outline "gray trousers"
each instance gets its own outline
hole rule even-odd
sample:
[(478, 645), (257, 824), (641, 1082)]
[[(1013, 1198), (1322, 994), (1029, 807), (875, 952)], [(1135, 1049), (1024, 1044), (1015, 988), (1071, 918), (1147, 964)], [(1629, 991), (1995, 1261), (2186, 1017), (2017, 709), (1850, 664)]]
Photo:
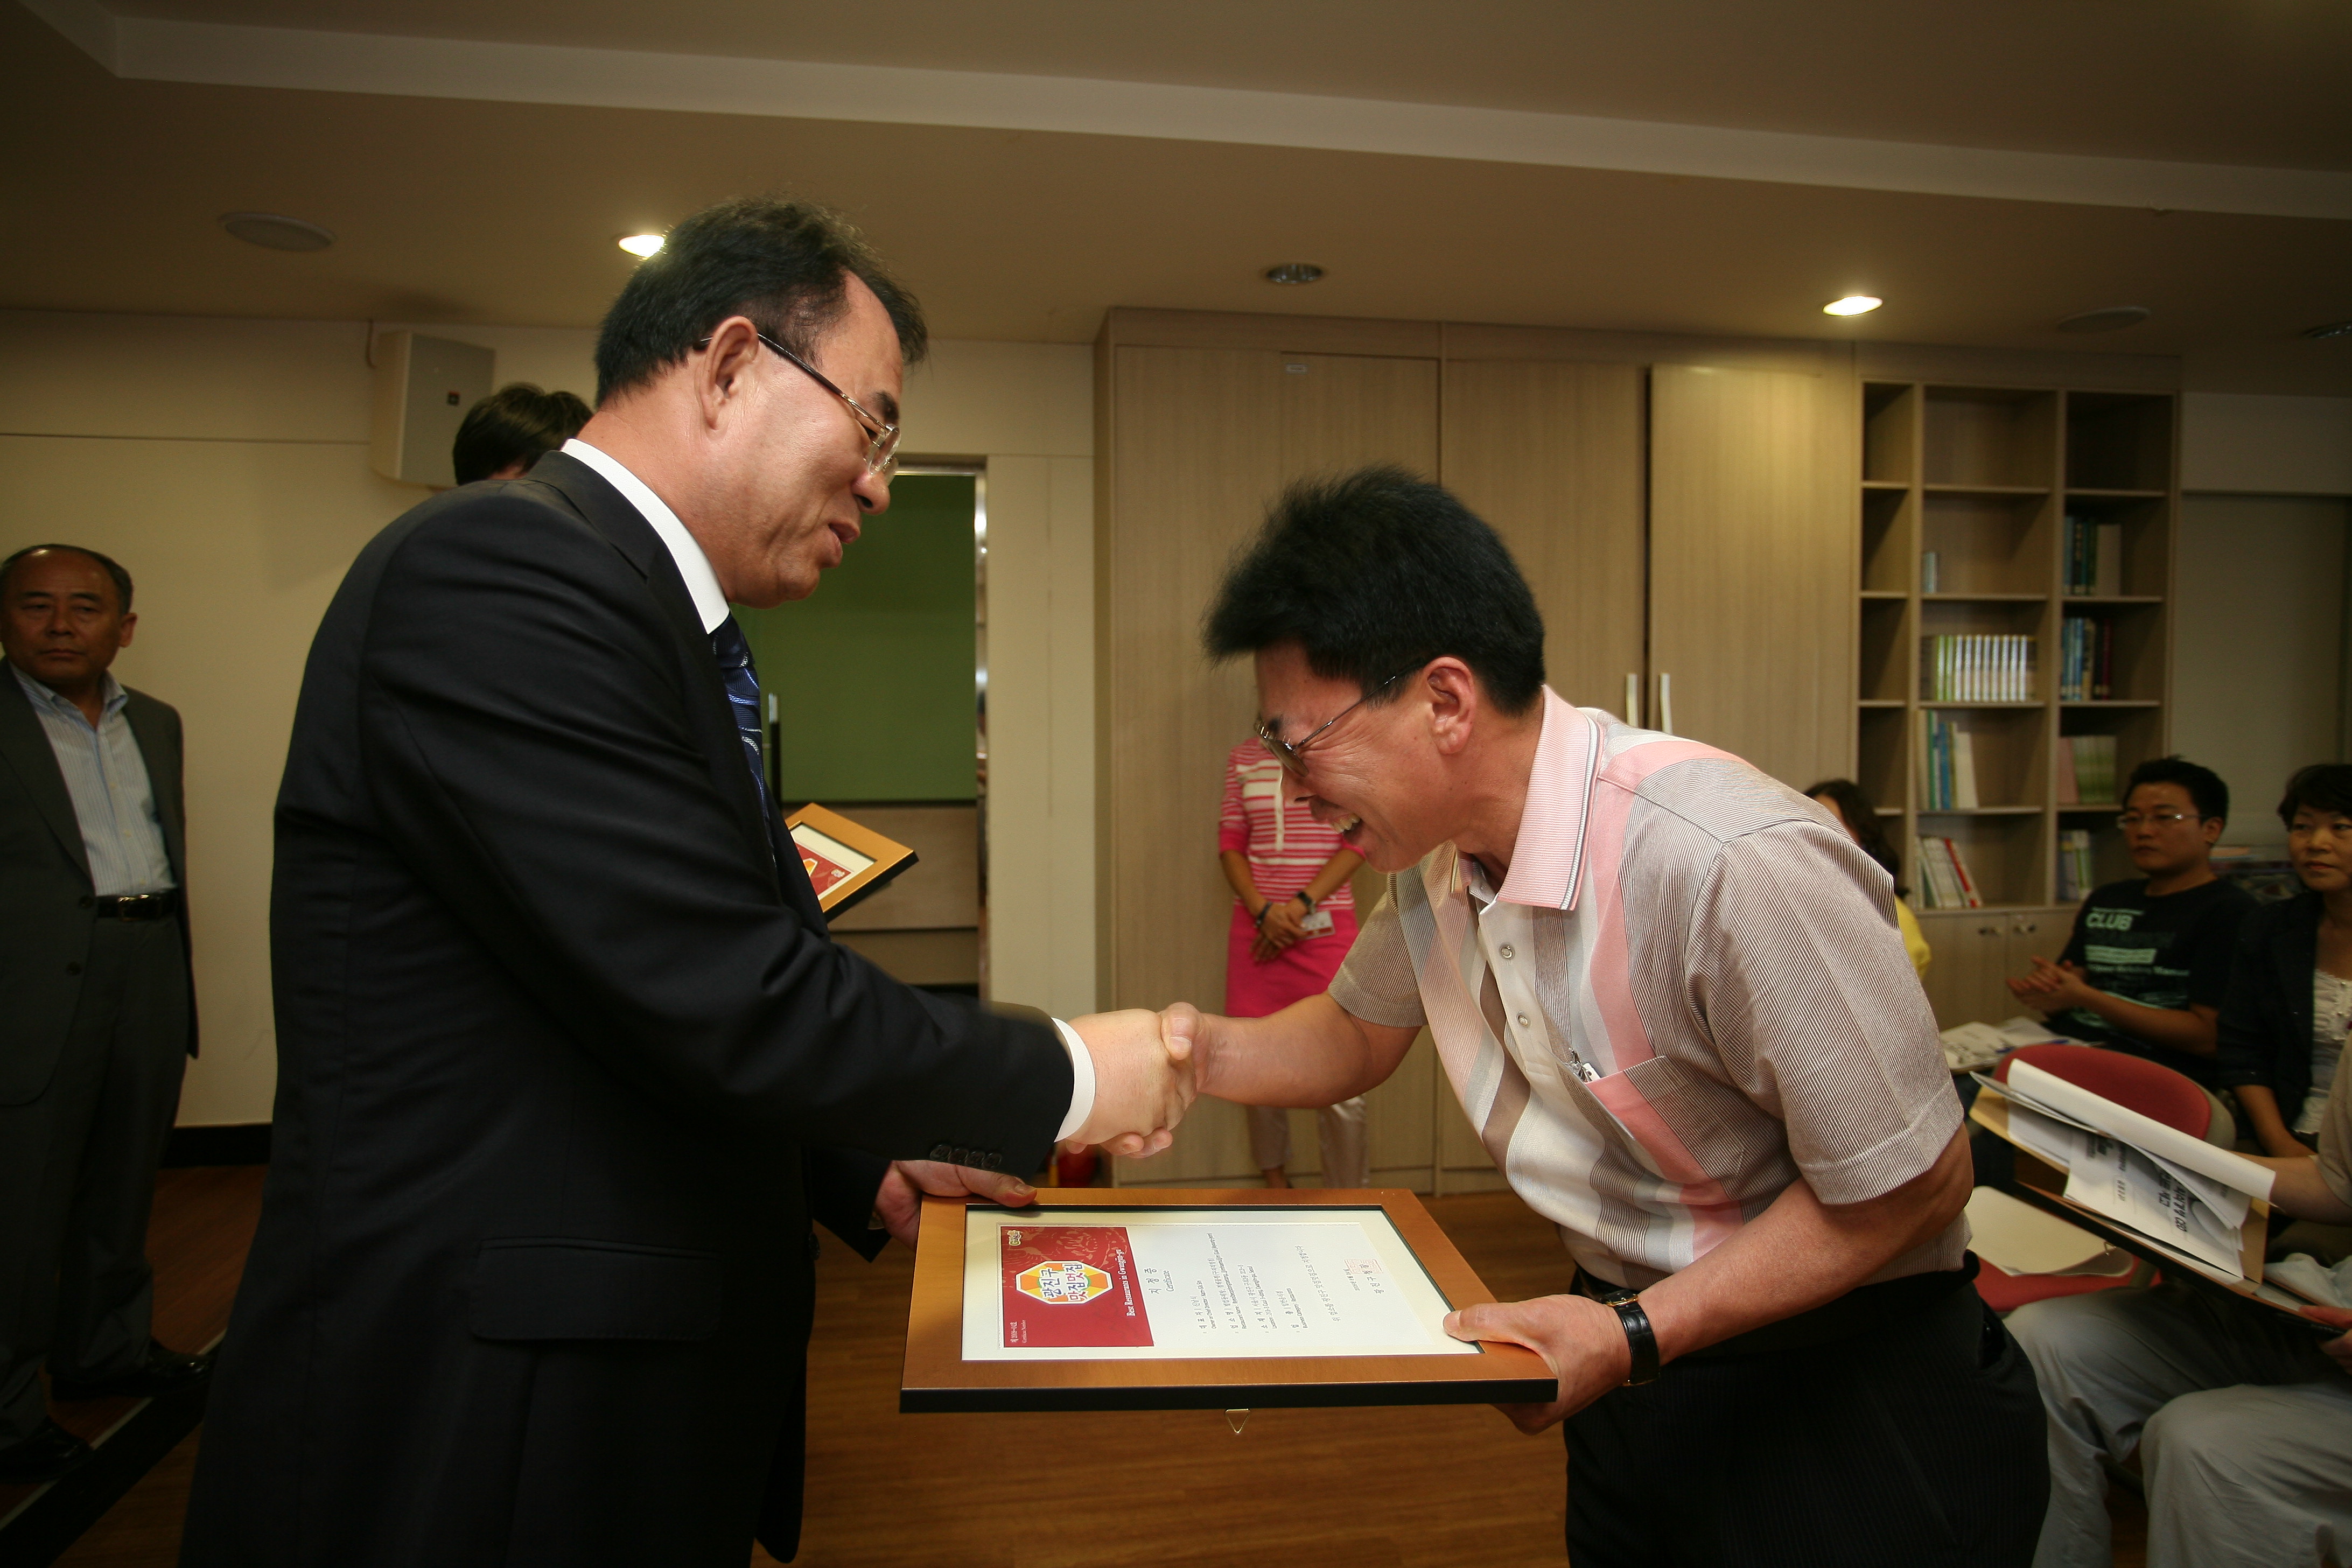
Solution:
[(2153, 1290), (2119, 1289), (2032, 1303), (2011, 1315), (2007, 1324), (2032, 1362), (2048, 1418), (2051, 1495), (2034, 1568), (2107, 1568), (2112, 1561), (2101, 1459), (2140, 1455), (2149, 1517), (2147, 1563), (2153, 1568), (2314, 1568), (2352, 1558), (2352, 1380), (2317, 1348), (2324, 1337), (2273, 1310), (2172, 1286)]
[[(1317, 1110), (1322, 1184), (1327, 1188), (1361, 1189), (1370, 1184), (1365, 1100), (1360, 1095)], [(1246, 1106), (1253, 1161), (1261, 1171), (1288, 1164), (1292, 1151), (1287, 1110), (1279, 1108)]]
[(187, 970), (177, 917), (151, 921), (101, 921), (96, 923), (76, 1013), (53, 1077), (42, 1094), (26, 1104), (0, 1107), (0, 1447), (30, 1436), (45, 1419), (46, 1397), (39, 1375), (45, 1361), (54, 1377), (89, 1380), (126, 1373), (138, 1366), (150, 1339), (153, 1280), (144, 1248), (157, 1168), (178, 1104), (188, 1035)]

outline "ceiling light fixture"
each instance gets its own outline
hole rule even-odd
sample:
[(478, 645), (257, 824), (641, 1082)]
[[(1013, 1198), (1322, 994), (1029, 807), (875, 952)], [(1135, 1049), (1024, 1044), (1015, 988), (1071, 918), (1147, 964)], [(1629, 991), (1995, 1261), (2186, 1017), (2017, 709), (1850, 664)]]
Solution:
[(657, 233), (639, 233), (618, 237), (616, 242), (620, 248), (638, 258), (647, 258), (660, 251), (666, 243), (665, 237)]
[(230, 236), (255, 246), (288, 252), (315, 252), (333, 245), (337, 236), (320, 226), (282, 215), (262, 212), (233, 212), (222, 215), (217, 221)]
[(2342, 337), (2352, 336), (2352, 319), (2315, 326), (2304, 330), (2300, 335), (2307, 339), (2317, 341)]
[(1267, 281), (1279, 285), (1305, 285), (1316, 282), (1325, 275), (1324, 268), (1318, 265), (1306, 262), (1294, 262), (1267, 268), (1263, 275)]
[(1880, 298), (1864, 295), (1850, 295), (1832, 301), (1822, 307), (1824, 313), (1840, 317), (1859, 315), (1878, 309), (1884, 303)]
[(2061, 320), (2055, 324), (2058, 331), (2074, 333), (2102, 332), (2122, 330), (2139, 324), (2148, 319), (2152, 313), (2148, 308), (2136, 305), (2120, 305), (2085, 310)]

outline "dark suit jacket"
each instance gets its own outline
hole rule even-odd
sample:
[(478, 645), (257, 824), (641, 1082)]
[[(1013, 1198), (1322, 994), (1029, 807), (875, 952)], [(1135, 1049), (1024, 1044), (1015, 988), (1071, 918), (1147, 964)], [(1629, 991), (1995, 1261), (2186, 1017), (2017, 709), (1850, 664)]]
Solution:
[(526, 479), (459, 489), (413, 510), (364, 548), (313, 642), (278, 807), (272, 921), (279, 1067), (273, 1157), (260, 1224), (215, 1379), (182, 1558), (189, 1564), (740, 1564), (754, 1531), (781, 1557), (794, 1550), (799, 1504), (803, 1356), (812, 1307), (810, 1212), (866, 1250), (880, 1246), (866, 1220), (887, 1158), (939, 1154), (1026, 1171), (1044, 1162), (1072, 1090), (1069, 1060), (1045, 1020), (999, 1016), (908, 989), (832, 942), (807, 879), (761, 809), (709, 647), (670, 555), (635, 509), (584, 464), (553, 453)]
[(2316, 943), (2323, 902), (2319, 895), (2307, 890), (2288, 900), (2260, 905), (2240, 926), (2229, 989), (2217, 1025), (2217, 1079), (2223, 1086), (2261, 1085), (2274, 1091), (2282, 1118), (2291, 1129), (2311, 1088)]
[[(76, 812), (47, 733), (11, 668), (0, 659), (0, 1104), (26, 1104), (47, 1089), (78, 1005), (93, 923), (94, 885)], [(124, 713), (145, 764), (174, 881), (185, 889), (182, 729), (178, 711), (155, 699), (128, 688)], [(187, 1051), (197, 1050), (193, 994)]]

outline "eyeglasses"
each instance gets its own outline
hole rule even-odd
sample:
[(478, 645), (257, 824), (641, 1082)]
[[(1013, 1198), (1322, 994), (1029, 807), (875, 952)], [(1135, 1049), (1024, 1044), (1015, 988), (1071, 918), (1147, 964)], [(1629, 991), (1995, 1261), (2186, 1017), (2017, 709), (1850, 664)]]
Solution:
[(2144, 825), (2159, 829), (2185, 822), (2200, 820), (2186, 814), (2175, 812), (2152, 813), (2145, 816), (2133, 812), (2124, 812), (2114, 820), (2119, 828), (2128, 831)]
[[(808, 375), (844, 404), (869, 439), (864, 459), (867, 472), (887, 482), (895, 472), (900, 433), (898, 426), (879, 419), (797, 353), (762, 333), (757, 333), (759, 342)], [(707, 347), (713, 339), (708, 337), (694, 345), (698, 350)]]
[(1255, 731), (1262, 745), (1281, 763), (1283, 767), (1296, 777), (1304, 777), (1307, 764), (1302, 754), (1306, 748), (1360, 706), (1379, 695), (1412, 670), (1407, 669), (1393, 675), (1296, 743), (1283, 740), (1274, 733), (1269, 723), (1262, 721)]

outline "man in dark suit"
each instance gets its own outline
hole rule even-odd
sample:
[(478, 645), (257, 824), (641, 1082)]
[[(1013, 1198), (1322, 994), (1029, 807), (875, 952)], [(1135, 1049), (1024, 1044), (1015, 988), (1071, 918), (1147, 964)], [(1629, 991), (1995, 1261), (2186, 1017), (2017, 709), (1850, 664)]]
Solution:
[(204, 1360), (165, 1352), (150, 1338), (152, 1288), (144, 1247), (156, 1170), (195, 1037), (185, 921), (181, 722), (173, 708), (121, 685), (108, 670), (135, 629), (131, 576), (111, 559), (76, 546), (43, 545), (20, 550), (0, 563), (0, 1480), (50, 1480), (89, 1457), (89, 1447), (47, 1416), (40, 1371), (46, 1360), (57, 1398), (163, 1393), (204, 1374)]
[(597, 416), (525, 479), (459, 489), (412, 510), (361, 552), (313, 643), (278, 803), (273, 941), (281, 1076), (265, 1209), (217, 1371), (183, 1549), (184, 1564), (742, 1564), (755, 1536), (780, 1558), (796, 1550), (814, 1217), (866, 1256), (914, 1228), (918, 1188), (1013, 1198), (1061, 1138), (1143, 1153), (1163, 1146), (1192, 1089), (1148, 1012), (1055, 1022), (981, 1010), (909, 989), (835, 944), (761, 782), (756, 675), (727, 601), (766, 606), (807, 595), (887, 498), (902, 363), (923, 348), (920, 316), (851, 229), (814, 208), (750, 200), (698, 214), (626, 285), (599, 334)]

